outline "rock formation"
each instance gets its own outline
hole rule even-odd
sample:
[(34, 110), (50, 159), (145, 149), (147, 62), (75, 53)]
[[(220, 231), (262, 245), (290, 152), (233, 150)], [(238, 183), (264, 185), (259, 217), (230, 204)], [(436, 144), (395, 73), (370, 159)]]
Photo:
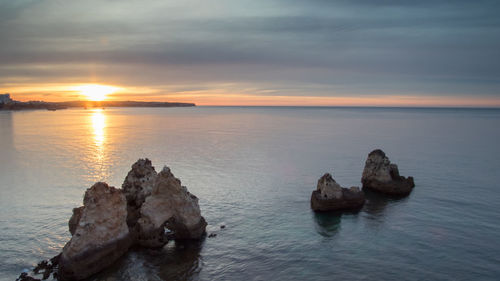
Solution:
[(206, 223), (201, 214), (198, 203), (198, 198), (194, 195), (188, 192), (186, 187), (182, 186), (180, 180), (175, 178), (168, 167), (164, 167), (162, 171), (157, 175), (154, 187), (152, 191), (151, 196), (147, 197), (140, 210), (140, 217), (138, 221), (140, 230), (138, 241), (140, 245), (147, 247), (158, 247), (162, 246), (166, 243), (168, 234), (174, 239), (182, 240), (191, 239), (200, 239), (205, 232)]
[(362, 207), (365, 201), (364, 193), (357, 187), (345, 188), (341, 187), (332, 177), (328, 172), (318, 180), (317, 189), (312, 192), (311, 199), (311, 208), (315, 211), (331, 211), (335, 210), (358, 209)]
[(124, 195), (121, 190), (109, 186), (105, 183), (99, 182), (94, 185), (85, 192), (83, 207), (75, 209), (72, 218), (73, 223), (70, 223), (70, 231), (73, 224), (73, 235), (71, 239), (65, 246), (60, 257), (58, 277), (62, 280), (80, 280), (100, 271), (113, 263), (121, 256), (126, 253), (132, 242), (126, 221), (127, 215), (126, 200)]
[(135, 227), (140, 216), (140, 209), (146, 198), (151, 194), (157, 174), (149, 159), (140, 159), (132, 165), (132, 168), (127, 175), (122, 185), (122, 188), (127, 200), (127, 213), (128, 211), (127, 223), (135, 236), (137, 231), (136, 227)]
[(113, 263), (121, 256), (126, 253), (131, 245), (136, 244), (148, 247), (162, 247), (171, 239), (181, 240), (198, 239), (202, 238), (205, 233), (206, 223), (201, 214), (197, 197), (187, 191), (186, 187), (182, 186), (180, 180), (174, 177), (169, 168), (165, 167), (158, 175), (149, 159), (139, 159), (133, 166), (124, 181), (121, 189), (110, 187), (105, 183), (97, 183), (87, 190), (84, 197), (84, 206), (73, 209), (73, 214), (68, 223), (69, 228), (72, 238), (64, 247), (59, 259), (58, 278), (62, 280), (81, 280), (107, 267)]
[(415, 185), (414, 182), (413, 177), (406, 178), (399, 175), (399, 171), (396, 164), (391, 164), (388, 158), (382, 150), (377, 149), (368, 154), (361, 180), (364, 188), (365, 188), (391, 195), (401, 196), (408, 195), (412, 190)]

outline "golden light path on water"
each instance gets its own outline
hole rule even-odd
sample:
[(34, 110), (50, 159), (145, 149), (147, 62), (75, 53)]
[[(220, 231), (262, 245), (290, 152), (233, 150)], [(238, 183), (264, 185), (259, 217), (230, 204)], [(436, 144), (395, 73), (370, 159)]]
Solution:
[(91, 119), (94, 137), (94, 141), (96, 146), (102, 149), (105, 139), (105, 130), (104, 130), (106, 126), (106, 118), (101, 109), (96, 109), (92, 111)]
[(92, 141), (93, 143), (92, 148), (93, 152), (89, 155), (92, 155), (89, 160), (89, 163), (92, 163), (93, 169), (93, 177), (95, 181), (99, 181), (105, 179), (109, 171), (107, 171), (106, 158), (106, 143), (107, 139), (106, 135), (107, 119), (105, 114), (102, 109), (93, 109), (90, 115), (90, 127), (92, 135)]

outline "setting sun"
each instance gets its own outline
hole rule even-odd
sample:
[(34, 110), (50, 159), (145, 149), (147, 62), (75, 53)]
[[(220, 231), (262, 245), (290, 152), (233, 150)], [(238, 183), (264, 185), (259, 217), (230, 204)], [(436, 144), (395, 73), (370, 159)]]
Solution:
[(83, 85), (72, 88), (74, 89), (72, 90), (79, 91), (82, 96), (86, 97), (87, 100), (94, 101), (102, 101), (106, 99), (107, 95), (114, 93), (114, 92), (119, 89), (117, 87), (102, 85), (92, 84), (88, 84), (90, 85)]

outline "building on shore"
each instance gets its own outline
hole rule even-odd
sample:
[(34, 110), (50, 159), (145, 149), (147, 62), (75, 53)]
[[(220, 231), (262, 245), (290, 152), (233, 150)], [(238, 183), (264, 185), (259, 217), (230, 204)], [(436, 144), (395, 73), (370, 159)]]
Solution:
[(12, 102), (14, 101), (10, 98), (10, 94), (6, 93), (8, 94), (0, 94), (0, 104), (7, 104)]

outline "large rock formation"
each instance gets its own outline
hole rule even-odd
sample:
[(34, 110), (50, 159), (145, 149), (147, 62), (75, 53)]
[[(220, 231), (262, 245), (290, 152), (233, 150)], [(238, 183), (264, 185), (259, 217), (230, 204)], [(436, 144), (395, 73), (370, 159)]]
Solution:
[(362, 207), (365, 201), (364, 193), (357, 187), (345, 188), (341, 187), (332, 177), (328, 172), (318, 180), (317, 189), (312, 192), (311, 199), (311, 208), (315, 211), (331, 211), (335, 210), (358, 209)]
[(94, 185), (85, 192), (83, 207), (74, 209), (72, 217), (70, 221), (70, 230), (73, 235), (71, 239), (65, 246), (60, 257), (58, 277), (62, 280), (78, 280), (83, 279), (107, 267), (113, 263), (121, 256), (126, 253), (132, 242), (126, 221), (127, 215), (127, 208), (126, 199), (121, 190), (109, 186), (105, 183), (99, 182)]
[(414, 182), (413, 177), (406, 178), (399, 175), (399, 171), (396, 164), (391, 164), (388, 158), (382, 150), (377, 149), (368, 154), (361, 180), (364, 188), (370, 189), (376, 191), (391, 195), (401, 196), (408, 195), (412, 190), (415, 185)]
[(175, 177), (166, 166), (158, 175), (149, 159), (139, 159), (133, 166), (124, 181), (121, 189), (110, 187), (105, 183), (97, 183), (86, 191), (83, 206), (73, 209), (73, 214), (68, 223), (69, 228), (72, 238), (65, 246), (60, 257), (58, 273), (60, 280), (78, 280), (86, 278), (110, 265), (126, 252), (133, 243), (148, 247), (163, 247), (170, 239), (185, 240), (202, 238), (205, 233), (206, 223), (201, 214), (197, 197), (187, 191), (186, 187), (182, 186), (180, 180)]
[(187, 191), (187, 188), (181, 185), (181, 181), (174, 176), (168, 167), (164, 167), (162, 171), (157, 175), (151, 195), (147, 197), (140, 210), (140, 217), (138, 221), (139, 227), (139, 236), (138, 241), (140, 245), (147, 247), (160, 247), (164, 245), (169, 237), (180, 240), (193, 239), (200, 239), (205, 233), (206, 224), (205, 220), (201, 215), (197, 197)]

